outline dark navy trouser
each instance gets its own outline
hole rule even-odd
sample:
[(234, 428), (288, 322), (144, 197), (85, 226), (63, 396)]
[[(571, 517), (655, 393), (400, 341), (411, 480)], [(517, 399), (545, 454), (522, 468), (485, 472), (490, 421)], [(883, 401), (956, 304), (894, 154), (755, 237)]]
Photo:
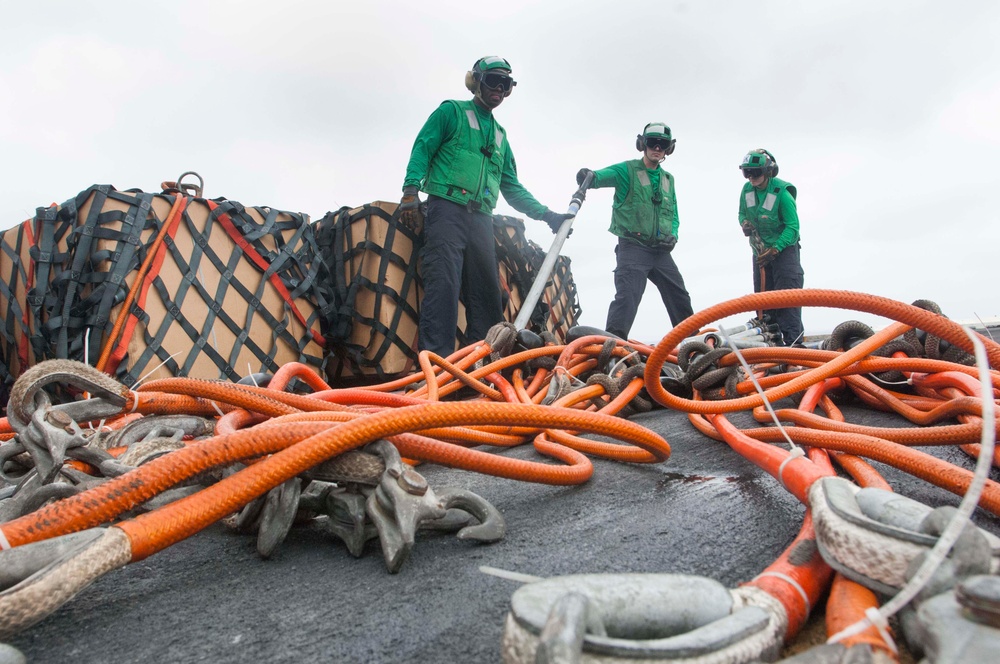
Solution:
[(646, 286), (647, 279), (657, 287), (673, 327), (693, 314), (690, 296), (685, 287), (683, 279), (669, 251), (662, 248), (651, 248), (620, 238), (616, 247), (615, 298), (609, 308), (605, 330), (627, 340)]
[[(804, 273), (800, 260), (800, 244), (796, 243), (779, 252), (776, 258), (764, 267), (765, 282), (763, 289), (761, 283), (761, 270), (754, 264), (753, 270), (754, 292), (801, 288), (804, 286)], [(804, 329), (801, 316), (801, 308), (782, 308), (765, 311), (779, 327), (785, 345), (790, 345), (797, 342), (801, 343)]]
[(459, 299), (461, 293), (466, 306), (466, 338), (471, 341), (484, 339), (490, 328), (503, 319), (492, 215), (481, 212), (470, 212), (466, 207), (439, 197), (429, 196), (427, 203), (427, 212), (424, 224), (424, 242), (421, 254), (421, 271), (424, 293), (420, 306), (418, 340), (418, 348), (446, 357), (455, 352)]

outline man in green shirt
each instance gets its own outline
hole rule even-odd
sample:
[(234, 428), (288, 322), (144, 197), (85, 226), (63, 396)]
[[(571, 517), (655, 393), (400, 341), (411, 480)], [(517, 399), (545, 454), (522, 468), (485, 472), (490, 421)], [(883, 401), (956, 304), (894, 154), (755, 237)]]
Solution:
[[(804, 274), (800, 260), (799, 224), (795, 199), (797, 191), (794, 185), (777, 178), (778, 166), (772, 154), (763, 148), (748, 152), (739, 168), (748, 181), (742, 189), (739, 210), (739, 221), (744, 234), (749, 237), (754, 256), (754, 292), (784, 289), (803, 288)], [(784, 308), (765, 311), (779, 327), (784, 344), (788, 346), (801, 343), (804, 329), (801, 316), (801, 308)]]
[[(644, 155), (639, 159), (622, 162), (594, 172), (590, 188), (615, 187), (610, 232), (617, 236), (615, 278), (616, 296), (609, 308), (605, 330), (627, 340), (648, 280), (657, 287), (673, 327), (693, 313), (690, 297), (671, 253), (677, 243), (679, 222), (673, 176), (660, 168), (660, 163), (673, 152), (675, 144), (670, 128), (663, 123), (649, 123), (636, 138), (636, 148)], [(582, 183), (590, 171), (582, 168), (577, 175), (578, 183)]]
[(508, 61), (492, 56), (479, 59), (466, 75), (465, 85), (474, 96), (470, 101), (445, 100), (428, 118), (414, 142), (406, 172), (400, 206), (400, 220), (412, 228), (419, 222), (418, 190), (428, 194), (421, 267), (424, 295), (420, 305), (418, 347), (447, 358), (455, 349), (460, 291), (466, 306), (466, 339), (483, 340), (491, 327), (503, 320), (492, 216), (500, 194), (516, 210), (529, 217), (545, 221), (554, 233), (570, 215), (553, 212), (536, 200), (518, 180), (515, 160), (504, 130), (492, 113), (516, 86)]

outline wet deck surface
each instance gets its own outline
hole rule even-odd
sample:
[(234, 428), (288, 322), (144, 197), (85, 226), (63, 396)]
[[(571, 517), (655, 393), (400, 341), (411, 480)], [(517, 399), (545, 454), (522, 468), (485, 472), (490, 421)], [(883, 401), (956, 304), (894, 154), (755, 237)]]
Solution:
[[(433, 487), (460, 486), (481, 494), (501, 510), (507, 521), (507, 538), (489, 546), (462, 542), (447, 534), (420, 533), (412, 555), (397, 575), (387, 573), (377, 542), (370, 542), (363, 558), (353, 559), (342, 544), (317, 525), (296, 527), (270, 561), (258, 558), (254, 540), (219, 525), (150, 558), (108, 574), (48, 618), (9, 641), (34, 662), (295, 662), (318, 661), (371, 662), (446, 662), (499, 661), (502, 625), (517, 583), (481, 573), (483, 565), (539, 576), (610, 572), (664, 572), (706, 575), (732, 587), (753, 577), (781, 553), (798, 531), (804, 508), (773, 479), (723, 445), (696, 432), (683, 413), (661, 410), (634, 418), (667, 437), (673, 454), (665, 463), (643, 466), (596, 460), (594, 477), (585, 485), (571, 488), (534, 485), (431, 466), (419, 467)], [(876, 463), (899, 492), (931, 505), (958, 504), (958, 497)], [(845, 408), (848, 422), (904, 426), (897, 417), (863, 409)], [(920, 448), (971, 470), (974, 462), (955, 448)], [(976, 523), (1000, 535), (1000, 520), (977, 511)], [(503, 453), (530, 458), (538, 456), (527, 446)], [(750, 425), (749, 415), (732, 418), (741, 425)]]

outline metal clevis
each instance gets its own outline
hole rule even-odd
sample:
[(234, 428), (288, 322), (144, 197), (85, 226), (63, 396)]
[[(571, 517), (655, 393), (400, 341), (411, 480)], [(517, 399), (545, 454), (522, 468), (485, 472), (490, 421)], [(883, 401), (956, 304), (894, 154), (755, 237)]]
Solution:
[(329, 531), (344, 542), (352, 555), (360, 558), (368, 541), (378, 537), (389, 573), (398, 573), (414, 546), (416, 532), (421, 529), (456, 531), (458, 539), (485, 542), (499, 541), (505, 534), (505, 522), (498, 510), (478, 494), (458, 488), (443, 488), (435, 492), (423, 476), (402, 461), (397, 449), (387, 440), (379, 440), (367, 445), (363, 451), (352, 451), (334, 458), (309, 471), (302, 477), (292, 478), (246, 506), (237, 516), (235, 526), (242, 532), (256, 532), (258, 552), (262, 557), (270, 557), (289, 532), (294, 522), (325, 514)]
[[(916, 501), (885, 490), (858, 487), (847, 480), (832, 477), (816, 481), (810, 492), (810, 503), (815, 521), (819, 551), (829, 565), (849, 578), (882, 595), (892, 596), (914, 576), (956, 512), (954, 507), (933, 508)], [(963, 662), (991, 661), (1000, 646), (1000, 538), (968, 523), (947, 557), (910, 604), (898, 615), (909, 649), (930, 664), (957, 664)]]

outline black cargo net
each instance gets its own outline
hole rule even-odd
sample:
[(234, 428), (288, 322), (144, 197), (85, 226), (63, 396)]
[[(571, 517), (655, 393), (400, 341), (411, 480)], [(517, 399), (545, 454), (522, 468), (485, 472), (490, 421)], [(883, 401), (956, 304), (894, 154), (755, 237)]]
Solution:
[[(344, 380), (379, 381), (412, 369), (417, 359), (415, 332), (419, 311), (408, 302), (421, 286), (418, 268), (420, 238), (416, 233), (398, 222), (397, 216), (376, 205), (366, 205), (354, 210), (343, 208), (336, 212), (329, 212), (319, 223), (318, 234), (327, 268), (333, 275), (334, 290), (333, 301), (335, 314), (329, 336), (334, 356), (330, 365), (331, 377)], [(406, 359), (403, 370), (387, 372), (384, 365), (387, 354), (396, 351), (402, 353)], [(358, 296), (366, 291), (373, 295), (373, 311), (369, 316), (358, 308)], [(384, 240), (377, 240), (373, 235), (372, 218), (383, 219), (386, 225)], [(397, 239), (401, 234), (410, 240), (411, 252), (400, 251)], [(387, 279), (389, 266), (396, 266), (402, 279)], [(357, 326), (371, 330), (358, 342)], [(377, 275), (374, 280), (365, 274), (373, 271)]]
[[(18, 372), (43, 359), (66, 358), (97, 364), (102, 353), (109, 355), (106, 370), (128, 385), (162, 362), (172, 375), (188, 375), (196, 363), (212, 362), (221, 377), (237, 380), (252, 366), (235, 367), (241, 352), (248, 351), (261, 370), (277, 371), (276, 352), (319, 368), (322, 364), (324, 339), (318, 330), (331, 313), (330, 281), (306, 216), (265, 208), (253, 208), (264, 221), (256, 220), (245, 207), (233, 201), (184, 198), (181, 214), (156, 213), (153, 204), (157, 198), (171, 210), (177, 196), (123, 191), (104, 185), (91, 187), (60, 207), (40, 208), (34, 219), (3, 234), (0, 295), (6, 305), (0, 345), (5, 361), (3, 379), (11, 380), (12, 353), (17, 358)], [(236, 341), (217, 348), (212, 337), (221, 329), (228, 329)], [(209, 269), (218, 275), (218, 285), (208, 289), (198, 274)], [(200, 229), (190, 214), (195, 205), (200, 205), (205, 227)], [(177, 242), (178, 233), (192, 240), (193, 250), (181, 251)], [(144, 343), (131, 343), (137, 357), (126, 354), (138, 326)], [(160, 275), (164, 263), (176, 265), (172, 278)], [(225, 306), (227, 294), (239, 296), (240, 307)], [(148, 305), (155, 302), (167, 310), (150, 313)], [(112, 201), (125, 206), (124, 210), (104, 209)], [(277, 306), (261, 306), (266, 292)], [(189, 339), (178, 352), (179, 333)], [(126, 301), (132, 304), (123, 316), (120, 309)], [(289, 330), (294, 318), (300, 333)], [(90, 201), (84, 218), (79, 212)], [(17, 293), (25, 292), (23, 304)]]
[[(382, 203), (328, 213), (317, 225), (317, 235), (323, 258), (334, 280), (334, 315), (328, 335), (333, 356), (329, 365), (331, 381), (367, 383), (387, 380), (412, 371), (417, 365), (418, 291), (422, 287), (419, 271), (420, 237), (396, 220), (395, 205)], [(544, 251), (526, 239), (523, 221), (512, 217), (497, 215), (493, 219), (496, 254), (500, 269), (504, 311), (507, 321), (512, 323), (544, 257)], [(567, 259), (560, 258), (546, 289), (536, 306), (529, 326), (538, 331), (550, 331), (565, 339), (565, 331), (579, 318), (580, 310)], [(460, 345), (477, 341), (465, 338), (461, 323), (455, 333)]]
[[(510, 275), (506, 294), (517, 300), (519, 306), (528, 293), (545, 258), (545, 251), (540, 246), (526, 238), (523, 221), (513, 217), (497, 215), (494, 219), (494, 228), (497, 245), (497, 257), (500, 264), (506, 267)], [(582, 312), (570, 269), (571, 261), (567, 256), (559, 256), (547, 281), (546, 286), (534, 308), (530, 317), (528, 327), (536, 332), (549, 331), (564, 340), (566, 331), (576, 323)], [(505, 305), (505, 310), (512, 322), (517, 313), (509, 308)]]
[[(281, 366), (274, 359), (279, 348), (294, 349), (300, 362), (321, 368), (324, 339), (313, 331), (321, 327), (321, 318), (329, 309), (329, 279), (318, 280), (321, 271), (326, 276), (322, 262), (315, 259), (319, 251), (311, 227), (301, 214), (282, 213), (287, 219), (278, 221), (279, 210), (260, 208), (264, 221), (259, 223), (237, 202), (220, 199), (208, 203), (212, 209), (207, 226), (201, 231), (186, 211), (180, 221), (195, 244), (193, 252), (185, 256), (169, 233), (163, 240), (167, 250), (184, 275), (179, 284), (167, 283), (157, 274), (150, 281), (169, 316), (155, 322), (138, 304), (132, 307), (131, 315), (143, 324), (144, 352), (133, 360), (131, 370), (119, 373), (121, 382), (130, 384), (142, 377), (142, 372), (162, 362), (173, 375), (184, 376), (191, 373), (195, 363), (207, 358), (218, 368), (220, 377), (236, 381), (246, 374), (248, 368), (235, 366), (245, 347), (264, 370), (274, 372)], [(185, 357), (172, 357), (163, 340), (179, 326), (194, 345)], [(221, 224), (236, 243), (229, 255), (220, 254), (211, 243), (214, 224)], [(269, 311), (262, 303), (265, 291), (277, 287), (284, 302), (280, 312)], [(235, 278), (236, 268), (247, 261), (261, 277), (256, 283), (245, 284)], [(218, 287), (210, 290), (198, 275), (209, 264), (221, 277)], [(231, 288), (248, 305), (244, 313), (226, 309), (225, 302)], [(192, 309), (192, 299), (205, 309), (205, 320), (200, 327), (182, 313)], [(232, 346), (222, 347), (214, 340), (220, 324), (237, 338)], [(307, 316), (295, 302), (307, 297), (317, 305)], [(298, 337), (288, 329), (294, 316), (306, 329)], [(311, 341), (320, 344), (312, 354), (305, 352)], [(153, 218), (157, 231), (165, 221)]]

